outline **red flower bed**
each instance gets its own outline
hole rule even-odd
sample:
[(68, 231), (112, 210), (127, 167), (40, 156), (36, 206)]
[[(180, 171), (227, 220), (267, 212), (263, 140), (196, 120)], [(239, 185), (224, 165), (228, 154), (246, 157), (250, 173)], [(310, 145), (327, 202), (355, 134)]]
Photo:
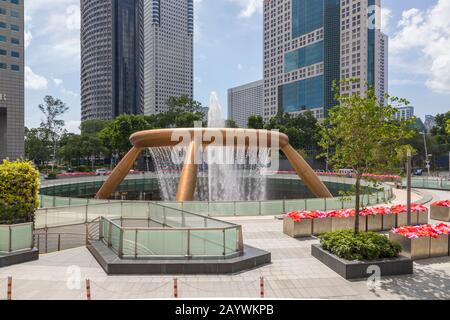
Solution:
[(450, 225), (444, 224), (440, 224), (436, 225), (432, 225), (410, 226), (402, 227), (393, 229), (392, 232), (395, 234), (401, 235), (406, 237), (412, 239), (423, 237), (431, 237), (437, 239), (442, 234), (446, 235), (450, 235)]
[(59, 177), (72, 177), (89, 176), (94, 176), (97, 174), (94, 172), (74, 172), (72, 173), (63, 173), (56, 175)]
[[(318, 219), (331, 217), (340, 218), (347, 218), (355, 216), (355, 209), (344, 209), (342, 210), (336, 210), (324, 212), (322, 211), (296, 211), (288, 213), (287, 217), (292, 219), (296, 222), (299, 222), (303, 219)], [(403, 205), (396, 205), (389, 208), (380, 206), (378, 207), (366, 208), (360, 211), (361, 216), (379, 215), (396, 214), (401, 214), (407, 212), (407, 207)], [(411, 204), (411, 212), (427, 212), (427, 208), (421, 205), (415, 204)]]
[(431, 204), (433, 206), (449, 207), (450, 207), (450, 200), (444, 200), (442, 201), (438, 201)]

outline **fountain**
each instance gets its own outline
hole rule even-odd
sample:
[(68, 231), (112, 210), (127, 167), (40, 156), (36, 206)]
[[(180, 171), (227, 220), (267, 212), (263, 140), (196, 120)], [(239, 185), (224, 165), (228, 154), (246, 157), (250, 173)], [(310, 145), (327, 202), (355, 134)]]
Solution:
[(289, 138), (285, 135), (275, 131), (244, 129), (224, 129), (225, 123), (217, 94), (213, 92), (210, 98), (208, 128), (165, 129), (137, 132), (130, 137), (133, 147), (117, 166), (98, 192), (96, 197), (100, 199), (106, 199), (113, 193), (126, 176), (142, 150), (149, 149), (155, 165), (162, 198), (166, 201), (190, 201), (194, 200), (205, 201), (241, 201), (266, 200), (266, 180), (262, 172), (269, 166), (272, 155), (277, 156), (280, 149), (285, 154), (300, 178), (315, 196), (323, 198), (333, 197), (330, 192), (307, 163), (289, 143)]

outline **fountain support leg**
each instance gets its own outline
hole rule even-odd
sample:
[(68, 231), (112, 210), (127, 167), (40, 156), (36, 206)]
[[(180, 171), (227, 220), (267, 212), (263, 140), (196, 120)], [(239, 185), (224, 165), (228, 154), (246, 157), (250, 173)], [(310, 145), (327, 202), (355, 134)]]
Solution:
[(316, 197), (321, 198), (331, 198), (332, 195), (328, 189), (324, 184), (319, 178), (302, 156), (289, 144), (282, 148), (283, 153), (286, 155), (289, 161), (295, 170), (299, 178), (303, 180), (305, 184)]
[(186, 157), (182, 172), (180, 178), (176, 200), (180, 202), (189, 201), (193, 201), (196, 185), (198, 170), (198, 165), (196, 161), (196, 156), (198, 145), (195, 141), (192, 141), (189, 146), (187, 150)]
[(133, 147), (120, 162), (112, 172), (101, 188), (96, 195), (96, 199), (107, 199), (117, 188), (128, 174), (131, 168), (133, 167), (134, 163), (141, 152), (141, 148)]

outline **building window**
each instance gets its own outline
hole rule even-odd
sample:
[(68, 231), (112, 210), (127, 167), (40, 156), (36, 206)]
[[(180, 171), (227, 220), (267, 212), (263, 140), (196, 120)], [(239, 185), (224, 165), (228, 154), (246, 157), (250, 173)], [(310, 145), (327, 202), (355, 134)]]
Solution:
[(0, 14), (2, 15), (6, 15), (7, 14), (7, 10), (3, 8), (0, 8)]
[(7, 67), (6, 63), (0, 63), (0, 69), (7, 69)]
[(11, 65), (11, 70), (16, 71), (20, 71), (20, 67), (17, 65)]
[(20, 14), (19, 12), (15, 10), (11, 10), (11, 14), (10, 12), (11, 17), (18, 18), (20, 18)]
[(12, 31), (16, 31), (16, 32), (20, 31), (20, 27), (16, 25), (11, 25), (11, 29)]
[(15, 58), (20, 58), (20, 53), (19, 52), (11, 51), (11, 56)]
[(20, 44), (20, 40), (16, 38), (11, 38), (11, 43), (14, 44), (19, 45)]
[(19, 5), (19, 0), (11, 0), (11, 3)]
[(0, 55), (6, 56), (7, 55), (7, 51), (3, 49), (0, 49)]
[(6, 36), (0, 35), (0, 42), (6, 42), (7, 40)]
[(0, 22), (0, 28), (5, 29), (7, 28), (7, 24), (3, 22)]

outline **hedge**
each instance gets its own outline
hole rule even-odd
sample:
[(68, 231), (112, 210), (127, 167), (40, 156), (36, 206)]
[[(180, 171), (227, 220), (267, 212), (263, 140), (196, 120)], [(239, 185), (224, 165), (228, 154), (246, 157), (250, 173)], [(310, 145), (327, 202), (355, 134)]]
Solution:
[(39, 173), (30, 162), (18, 160), (14, 162), (5, 159), (0, 165), (0, 224), (6, 224), (30, 222), (34, 221), (34, 214), (39, 206)]

